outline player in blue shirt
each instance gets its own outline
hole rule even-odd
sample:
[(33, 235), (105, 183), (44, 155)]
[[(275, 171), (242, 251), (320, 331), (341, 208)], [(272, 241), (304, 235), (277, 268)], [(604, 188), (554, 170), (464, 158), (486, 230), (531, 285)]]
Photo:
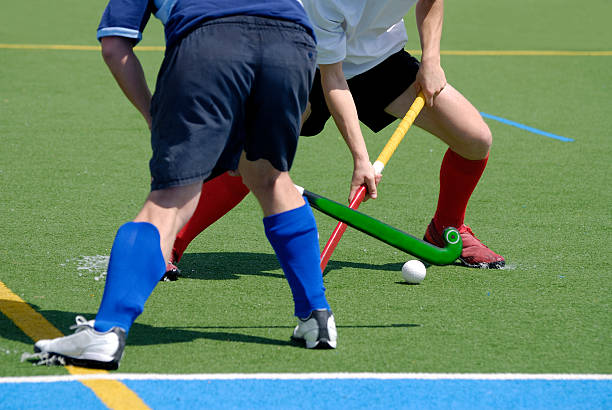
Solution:
[[(265, 232), (275, 251), (292, 291), (298, 323), (291, 337), (305, 342), (307, 348), (335, 348), (337, 335), (333, 315), (326, 299), (319, 262), (318, 234), (312, 210), (295, 188), (288, 173), (295, 155), (301, 115), (305, 109), (315, 70), (316, 51), (313, 32), (302, 6), (297, 0), (175, 0), (159, 1), (137, 0), (109, 0), (98, 30), (104, 59), (123, 92), (142, 114), (150, 128), (153, 153), (150, 163), (151, 191), (136, 218), (120, 227), (113, 243), (102, 301), (95, 319), (89, 321), (78, 315), (75, 333), (69, 336), (36, 342), (35, 350), (43, 361), (70, 363), (83, 366), (116, 369), (123, 353), (127, 333), (165, 270), (176, 234), (191, 216), (199, 200), (202, 182), (230, 170), (237, 171), (262, 206)], [(140, 63), (133, 51), (152, 13), (164, 23), (167, 48), (158, 76), (155, 92), (152, 98)]]
[[(447, 83), (445, 74), (440, 64), (440, 47), (445, 3), (441, 0), (302, 0), (318, 40), (317, 73), (309, 96), (310, 106), (304, 117), (301, 135), (318, 135), (332, 116), (351, 153), (353, 166), (349, 203), (361, 185), (365, 184), (371, 197), (377, 197), (376, 184), (379, 179), (370, 161), (360, 122), (376, 133), (405, 115), (418, 92), (422, 89), (427, 104), (414, 123), (449, 145), (440, 166), (438, 203), (432, 219), (425, 231), (424, 240), (438, 246), (444, 246), (442, 233), (446, 227), (457, 227), (464, 245), (458, 262), (467, 267), (499, 269), (505, 267), (505, 259), (480, 241), (464, 221), (468, 203), (487, 165), (492, 141), (492, 133), (474, 106), (457, 90)], [(199, 204), (195, 213), (176, 238), (166, 278), (178, 276), (177, 264), (191, 240), (240, 202), (249, 191), (238, 178), (223, 175), (205, 183), (202, 191), (215, 198), (214, 202)], [(422, 50), (420, 62), (404, 50), (408, 36), (403, 18), (413, 6)]]

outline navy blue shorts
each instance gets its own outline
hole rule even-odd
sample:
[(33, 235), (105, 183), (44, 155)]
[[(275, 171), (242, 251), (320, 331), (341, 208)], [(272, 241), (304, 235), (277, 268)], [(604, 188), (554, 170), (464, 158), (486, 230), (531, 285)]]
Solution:
[(152, 190), (186, 185), (212, 178), (228, 170), (236, 169), (243, 149), (249, 160), (266, 159), (279, 171), (288, 171), (292, 164), (297, 146), (301, 115), (305, 109), (315, 70), (316, 54), (315, 42), (303, 27), (292, 22), (252, 16), (232, 16), (205, 22), (167, 50), (159, 73), (151, 107), (153, 121), (151, 139), (153, 153), (150, 164)]
[[(404, 92), (415, 80), (419, 67), (419, 62), (406, 51), (402, 50), (390, 56), (378, 65), (363, 73), (351, 78), (347, 82), (355, 103), (360, 121), (373, 131), (378, 132), (397, 119), (383, 110)], [(317, 70), (309, 99), (311, 104), (311, 114), (302, 127), (301, 135), (308, 136), (316, 135), (322, 131), (331, 114), (328, 109), (324, 98), (319, 70)]]

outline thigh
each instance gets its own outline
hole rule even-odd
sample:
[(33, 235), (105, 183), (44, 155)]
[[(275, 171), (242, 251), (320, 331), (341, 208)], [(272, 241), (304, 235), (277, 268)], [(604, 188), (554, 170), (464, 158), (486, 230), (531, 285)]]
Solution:
[[(487, 154), (492, 141), (489, 129), (476, 108), (457, 90), (448, 83), (443, 91), (437, 96), (433, 107), (425, 106), (415, 121), (416, 125), (434, 135), (446, 143), (451, 149), (467, 159), (483, 159)], [(386, 107), (385, 111), (398, 118), (402, 118), (408, 110), (417, 95), (413, 84), (407, 90)]]

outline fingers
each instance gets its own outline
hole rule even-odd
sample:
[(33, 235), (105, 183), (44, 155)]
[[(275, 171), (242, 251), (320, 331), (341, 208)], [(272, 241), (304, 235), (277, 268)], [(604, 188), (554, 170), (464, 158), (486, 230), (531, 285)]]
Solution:
[(363, 184), (366, 186), (367, 192), (366, 190), (366, 195), (364, 201), (366, 201), (371, 198), (372, 199), (376, 199), (378, 195), (377, 186), (380, 181), (382, 177), (382, 174), (376, 174), (370, 179), (371, 178), (366, 179), (365, 183)]
[(424, 89), (423, 94), (425, 98), (425, 105), (428, 107), (433, 107), (434, 99), (434, 94), (428, 90), (425, 90)]
[(373, 182), (371, 185), (367, 185), (367, 192), (366, 196), (364, 200), (371, 199), (369, 198), (376, 199), (378, 195), (377, 190), (377, 186), (381, 180), (382, 178), (382, 174), (376, 174), (374, 178)]
[[(426, 106), (431, 107), (433, 108), (436, 97), (442, 92), (446, 85), (446, 83), (443, 84), (439, 86), (433, 87), (422, 88), (423, 95), (425, 98), (425, 102)], [(418, 90), (417, 93), (418, 95)]]
[(447, 83), (444, 71), (439, 65), (428, 65), (422, 64), (417, 73), (415, 81), (415, 88), (417, 95), (420, 90), (422, 91), (425, 98), (426, 106), (430, 107), (434, 106), (435, 99), (444, 89)]
[(367, 192), (365, 200), (372, 198), (372, 199), (376, 199), (377, 197), (377, 184), (375, 179), (368, 179), (367, 183), (366, 181)]
[(443, 91), (444, 87), (441, 88), (432, 90), (433, 89), (423, 89), (423, 95), (425, 98), (425, 105), (430, 108), (434, 106), (435, 100), (439, 94)]
[(421, 90), (425, 99), (425, 105), (428, 107), (433, 107), (435, 97), (439, 94), (439, 91), (434, 88), (430, 86), (422, 86), (418, 79), (415, 83), (415, 91), (417, 95)]
[(426, 94), (424, 91), (424, 95), (426, 98), (426, 103), (428, 107), (433, 107), (436, 98), (444, 89), (446, 84), (445, 84), (440, 88), (434, 90), (436, 91), (430, 91)]
[(417, 78), (414, 83), (415, 87), (415, 94), (418, 95), (422, 90), (425, 101), (425, 105), (429, 107), (433, 107), (433, 93), (429, 88), (425, 87), (422, 86), (421, 81), (421, 80), (417, 74)]
[(376, 172), (371, 162), (367, 160), (365, 161), (355, 161), (349, 197), (349, 204), (354, 198), (356, 193), (360, 187), (365, 186), (366, 188), (366, 193), (365, 200), (377, 197), (377, 184), (380, 179), (376, 174)]
[(348, 202), (349, 204), (352, 202), (360, 187), (360, 185), (354, 186), (356, 185), (351, 185), (351, 189), (349, 195)]
[(382, 174), (376, 174), (375, 178), (375, 182), (377, 186), (378, 185), (382, 178)]

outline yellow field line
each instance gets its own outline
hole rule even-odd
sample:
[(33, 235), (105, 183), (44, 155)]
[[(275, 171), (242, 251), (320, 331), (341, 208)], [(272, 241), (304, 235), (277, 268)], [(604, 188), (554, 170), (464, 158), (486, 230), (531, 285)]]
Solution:
[[(547, 50), (442, 50), (441, 55), (474, 56), (612, 56), (612, 51), (591, 51)], [(89, 46), (83, 45), (65, 45), (43, 44), (4, 44), (0, 43), (0, 49), (41, 50), (100, 51), (100, 45), (93, 45)], [(165, 46), (136, 46), (135, 49), (141, 51), (165, 51)], [(422, 50), (406, 50), (412, 54), (420, 55)]]
[[(42, 339), (61, 337), (63, 334), (21, 298), (10, 290), (4, 283), (0, 281), (0, 311), (30, 338), (35, 341)], [(87, 379), (80, 382), (90, 388), (105, 405), (112, 409), (150, 409), (139, 396), (120, 381), (105, 379)], [(104, 370), (89, 369), (69, 365), (65, 367), (71, 375), (107, 374), (108, 372)]]
[[(473, 56), (612, 56), (612, 51), (574, 51), (552, 50), (441, 50), (440, 55)], [(421, 54), (421, 50), (407, 50), (409, 53), (419, 55)]]
[(441, 55), (455, 55), (478, 56), (612, 56), (612, 51), (577, 51), (533, 50), (483, 50), (463, 51), (459, 50), (453, 51), (441, 51)]
[[(58, 50), (81, 51), (100, 51), (100, 46), (98, 45), (86, 46), (88, 45), (65, 45), (43, 44), (6, 44), (0, 43), (0, 49), (39, 50)], [(136, 46), (134, 49), (144, 51), (164, 51), (166, 47), (162, 46)]]

